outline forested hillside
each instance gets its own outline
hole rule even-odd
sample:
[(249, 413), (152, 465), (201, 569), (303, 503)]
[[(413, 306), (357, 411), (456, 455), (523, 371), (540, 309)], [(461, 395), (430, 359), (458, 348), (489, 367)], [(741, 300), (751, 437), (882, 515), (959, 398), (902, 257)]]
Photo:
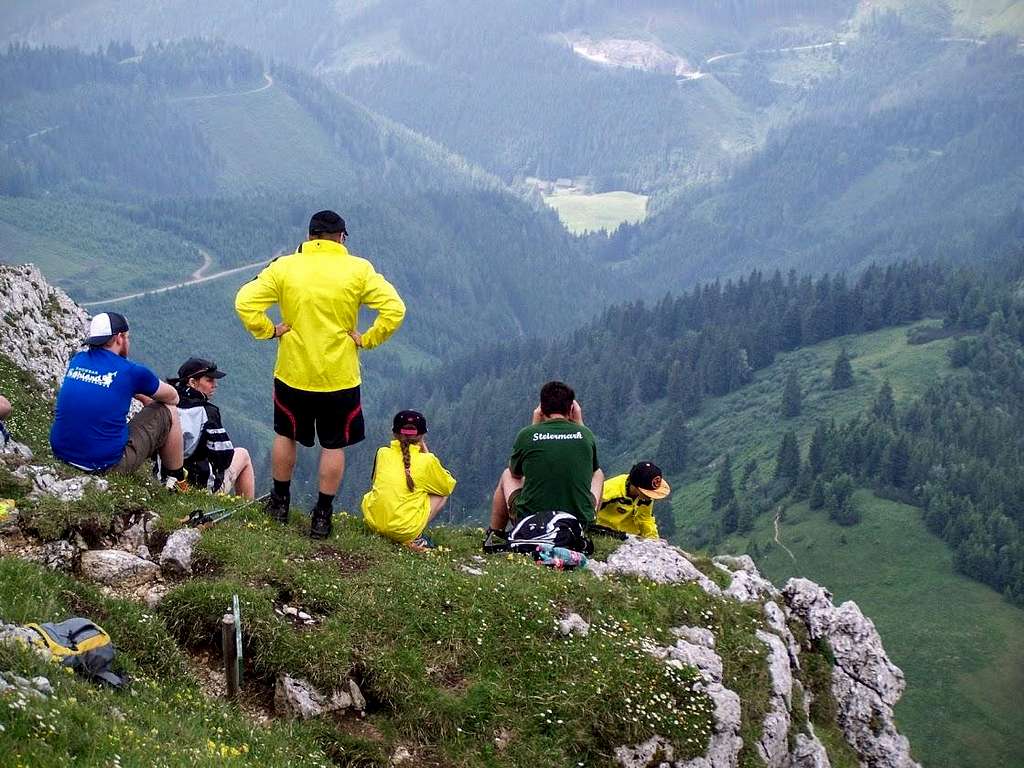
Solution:
[(1024, 107), (1018, 83), (1024, 75), (1024, 59), (1015, 39), (998, 39), (983, 45), (938, 39), (901, 24), (898, 17), (882, 17), (855, 42), (842, 48), (839, 72), (808, 95), (805, 108), (793, 125), (775, 130), (762, 150), (720, 184), (681, 195), (640, 226), (624, 226), (605, 244), (608, 260), (625, 261), (622, 270), (648, 274), (655, 263), (657, 272), (682, 281), (725, 274), (737, 275), (765, 262), (802, 269), (849, 269), (902, 257), (971, 262), (1024, 240), (1024, 213), (1022, 209), (1024, 150), (1019, 138), (1024, 127)]

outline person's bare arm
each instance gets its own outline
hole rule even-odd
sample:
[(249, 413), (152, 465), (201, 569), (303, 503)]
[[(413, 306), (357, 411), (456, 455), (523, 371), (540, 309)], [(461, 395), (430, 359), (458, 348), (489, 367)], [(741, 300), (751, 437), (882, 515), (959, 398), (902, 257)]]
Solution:
[(173, 406), (177, 405), (179, 401), (179, 396), (177, 390), (169, 384), (165, 382), (161, 382), (157, 390), (150, 399), (150, 401), (155, 401)]
[(0, 420), (5, 419), (12, 413), (12, 407), (8, 399), (0, 394)]
[(584, 424), (582, 410), (581, 406), (577, 400), (574, 400), (568, 417), (570, 421), (582, 425)]

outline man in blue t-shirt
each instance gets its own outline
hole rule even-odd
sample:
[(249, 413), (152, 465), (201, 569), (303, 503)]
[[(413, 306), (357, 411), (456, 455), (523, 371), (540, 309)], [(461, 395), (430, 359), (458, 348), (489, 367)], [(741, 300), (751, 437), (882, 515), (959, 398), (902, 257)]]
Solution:
[[(71, 465), (89, 472), (131, 473), (158, 454), (161, 460), (161, 481), (171, 490), (187, 490), (183, 463), (182, 434), (177, 412), (178, 393), (170, 384), (161, 381), (146, 367), (127, 360), (130, 345), (128, 324), (123, 315), (111, 312), (92, 317), (86, 349), (72, 357), (57, 397), (55, 417), (50, 434), (50, 443), (56, 457)], [(145, 405), (128, 423), (127, 418), (133, 397)]]

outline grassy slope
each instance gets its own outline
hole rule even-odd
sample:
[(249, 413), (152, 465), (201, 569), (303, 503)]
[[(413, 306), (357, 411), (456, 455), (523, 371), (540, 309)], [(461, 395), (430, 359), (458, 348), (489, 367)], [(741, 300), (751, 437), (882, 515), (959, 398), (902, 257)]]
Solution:
[(572, 233), (579, 234), (599, 230), (614, 231), (622, 222), (638, 223), (646, 217), (647, 196), (621, 191), (616, 191), (589, 195), (556, 195), (545, 197), (545, 203), (557, 211), (562, 222)]
[(36, 264), (54, 284), (58, 285), (80, 302), (108, 298), (112, 291), (146, 290), (185, 278), (203, 262), (196, 247), (166, 233), (138, 225), (108, 208), (79, 200), (73, 202), (47, 199), (15, 198), (0, 196), (0, 260), (15, 264), (29, 262)]
[[(908, 691), (896, 713), (924, 764), (940, 766), (984, 766), (1018, 764), (1024, 757), (1012, 734), (1023, 724), (1012, 694), (1019, 689), (1024, 650), (1024, 612), (1010, 606), (987, 587), (954, 574), (949, 549), (925, 530), (915, 509), (858, 495), (865, 510), (865, 523), (845, 531), (800, 506), (788, 510), (782, 539), (798, 556), (795, 566), (778, 546), (770, 550), (761, 564), (776, 583), (792, 575), (806, 576), (830, 587), (839, 600), (854, 599), (875, 621), (892, 656), (908, 675)], [(708, 523), (717, 458), (731, 450), (736, 480), (746, 461), (756, 458), (764, 476), (774, 469), (774, 453), (786, 429), (795, 429), (805, 450), (816, 420), (834, 418), (840, 423), (864, 410), (885, 378), (890, 380), (898, 403), (918, 395), (935, 376), (952, 375), (945, 353), (951, 342), (946, 339), (923, 345), (907, 345), (905, 327), (830, 342), (781, 356), (776, 364), (758, 374), (754, 383), (733, 394), (707, 402), (691, 424), (692, 466), (672, 496), (684, 546), (696, 527)], [(796, 365), (804, 396), (802, 416), (789, 421), (779, 418), (778, 407), (785, 376)], [(851, 351), (856, 384), (850, 389), (836, 393), (827, 388), (832, 362), (843, 344)], [(762, 516), (751, 536), (763, 550), (771, 539), (771, 519)], [(748, 539), (731, 538), (726, 546), (742, 553)], [(848, 544), (838, 543), (843, 532)]]
[(268, 89), (242, 95), (226, 95), (208, 99), (181, 102), (180, 107), (195, 119), (216, 153), (225, 160), (220, 182), (231, 192), (243, 192), (257, 188), (286, 192), (297, 189), (307, 190), (311, 185), (328, 186), (337, 189), (353, 173), (337, 160), (329, 138), (306, 111), (290, 97), (280, 85), (275, 84)]
[[(673, 640), (667, 628), (684, 623), (715, 630), (728, 684), (742, 695), (747, 750), (741, 765), (754, 766), (753, 749), (768, 702), (769, 686), (763, 646), (753, 635), (763, 621), (759, 607), (712, 599), (695, 587), (659, 586), (634, 579), (595, 579), (585, 572), (562, 574), (538, 568), (523, 558), (487, 559), (480, 577), (462, 571), (478, 551), (480, 531), (442, 528), (435, 533), (443, 548), (426, 557), (404, 552), (368, 532), (356, 517), (339, 516), (334, 537), (323, 544), (310, 541), (298, 514), (287, 529), (272, 524), (257, 510), (238, 506), (234, 518), (204, 534), (197, 553), (203, 578), (175, 585), (155, 614), (11, 558), (0, 558), (0, 617), (7, 621), (56, 620), (75, 612), (93, 616), (111, 629), (126, 668), (136, 677), (135, 693), (115, 694), (60, 677), (57, 697), (10, 713), (0, 734), (0, 753), (18, 755), (24, 764), (206, 765), (244, 745), (265, 764), (384, 765), (398, 743), (412, 748), (418, 765), (485, 766), (551, 764), (611, 765), (611, 748), (658, 732), (672, 737), (680, 757), (701, 753), (711, 719), (706, 697), (690, 688), (691, 671), (670, 672), (640, 649), (645, 637), (665, 645)], [(238, 710), (204, 698), (194, 680), (191, 650), (207, 650), (233, 593), (241, 597), (247, 663), (245, 700), (249, 708), (267, 704), (268, 685), (279, 670), (303, 675), (328, 688), (352, 674), (370, 699), (367, 717), (256, 729)], [(206, 494), (168, 495), (138, 478), (111, 478), (111, 490), (66, 506), (27, 500), (24, 486), (0, 471), (0, 495), (16, 499), (26, 527), (51, 540), (87, 519), (92, 531), (104, 529), (116, 514), (155, 509), (168, 529), (190, 509), (215, 505)], [(45, 463), (49, 404), (0, 356), (0, 387), (11, 399), (18, 415), (10, 424)], [(596, 626), (588, 637), (560, 637), (554, 622), (568, 609), (579, 612)], [(302, 607), (319, 619), (316, 628), (294, 627), (273, 611), (283, 600)], [(6, 652), (0, 666), (38, 674), (31, 660)]]
[[(908, 689), (895, 714), (910, 738), (916, 755), (926, 766), (971, 767), (1024, 765), (1024, 742), (1018, 737), (1024, 728), (1024, 714), (1019, 705), (1019, 694), (1024, 684), (1024, 611), (1014, 608), (991, 589), (954, 572), (951, 553), (942, 541), (927, 531), (916, 508), (875, 498), (869, 491), (859, 491), (855, 498), (864, 513), (863, 523), (844, 530), (830, 521), (824, 512), (810, 512), (804, 503), (788, 509), (779, 536), (796, 557), (795, 563), (779, 546), (769, 546), (773, 536), (770, 519), (762, 518), (751, 535), (765, 553), (758, 561), (768, 576), (778, 584), (796, 574), (828, 585), (838, 602), (852, 598), (876, 624), (894, 661), (905, 671)], [(746, 540), (734, 539), (729, 543), (739, 551), (746, 549)]]
[[(691, 468), (681, 479), (685, 483), (673, 497), (673, 505), (679, 524), (684, 531), (706, 522), (709, 518), (716, 463), (727, 452), (731, 453), (736, 479), (747, 461), (757, 460), (763, 477), (774, 471), (775, 453), (785, 431), (795, 430), (804, 449), (818, 420), (834, 418), (840, 423), (860, 413), (873, 398), (882, 382), (889, 378), (897, 400), (905, 400), (921, 393), (935, 376), (951, 372), (945, 353), (952, 340), (941, 340), (922, 345), (907, 345), (907, 328), (893, 328), (866, 335), (846, 337), (779, 356), (775, 364), (757, 374), (753, 383), (727, 396), (708, 401), (691, 423)], [(778, 414), (781, 394), (788, 371), (796, 366), (803, 396), (803, 409), (800, 417), (786, 421)], [(829, 387), (832, 364), (843, 345), (850, 351), (856, 384), (848, 390), (832, 391)]]

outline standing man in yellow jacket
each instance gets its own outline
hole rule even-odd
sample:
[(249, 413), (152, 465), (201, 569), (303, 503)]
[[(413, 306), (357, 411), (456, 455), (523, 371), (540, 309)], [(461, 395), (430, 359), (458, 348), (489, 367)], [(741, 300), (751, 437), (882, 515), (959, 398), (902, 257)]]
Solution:
[[(343, 218), (329, 209), (311, 216), (308, 238), (295, 253), (274, 259), (255, 279), (242, 286), (235, 299), (236, 313), (256, 339), (280, 339), (274, 375), (274, 440), (272, 452), (273, 489), (266, 511), (278, 521), (287, 522), (290, 503), (290, 483), (296, 459), (296, 442), (312, 448), (315, 434), (320, 443), (319, 494), (312, 516), (310, 535), (320, 539), (331, 535), (333, 501), (345, 472), (344, 448), (364, 440), (364, 424), (361, 405), (358, 349), (372, 349), (387, 340), (401, 326), (406, 307), (394, 287), (366, 260), (350, 254), (345, 245), (348, 234)], [(365, 333), (358, 332), (358, 311), (363, 304), (377, 311), (377, 317)], [(282, 321), (276, 325), (265, 312), (273, 304), (279, 305)]]

